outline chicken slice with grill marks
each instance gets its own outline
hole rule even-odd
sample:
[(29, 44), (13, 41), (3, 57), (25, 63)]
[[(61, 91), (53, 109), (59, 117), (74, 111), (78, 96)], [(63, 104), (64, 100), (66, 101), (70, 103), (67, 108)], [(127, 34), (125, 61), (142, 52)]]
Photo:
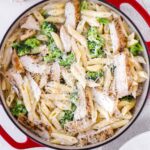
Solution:
[(77, 85), (77, 86), (79, 98), (79, 102), (77, 104), (77, 108), (75, 112), (74, 113), (74, 118), (75, 120), (79, 120), (85, 118), (87, 115), (87, 107), (86, 109), (87, 103), (85, 95), (85, 92), (82, 86), (82, 84), (81, 86), (79, 82)]
[(77, 138), (79, 141), (79, 145), (82, 146), (89, 144), (92, 144), (103, 141), (114, 135), (114, 132), (112, 128), (108, 126), (109, 127), (106, 127), (102, 129), (96, 130), (98, 131), (92, 130), (90, 130), (84, 133), (79, 133), (78, 137)]
[(93, 88), (93, 92), (92, 90), (94, 98), (94, 99), (98, 105), (99, 105), (103, 108), (111, 115), (114, 113), (115, 107), (115, 102), (112, 96), (111, 98), (107, 93), (102, 92), (97, 89)]
[(124, 54), (119, 54), (115, 56), (114, 60), (114, 64), (116, 67), (114, 73), (115, 82), (115, 86), (118, 97), (119, 98), (126, 96), (130, 94), (129, 91), (129, 84), (130, 86), (129, 78), (128, 74), (129, 72), (127, 64), (127, 56)]
[(12, 62), (13, 66), (18, 73), (24, 73), (25, 71), (23, 66), (17, 54), (16, 53), (15, 49), (13, 52), (12, 58)]
[(75, 63), (71, 65), (71, 72), (75, 78), (75, 79), (79, 81), (83, 88), (87, 87), (86, 86), (85, 72), (85, 69), (77, 63)]
[(39, 136), (45, 139), (45, 140), (49, 140), (50, 139), (51, 131), (52, 133), (51, 127), (46, 125), (42, 123), (40, 123), (36, 124), (28, 120), (29, 119), (25, 116), (19, 116), (18, 119), (19, 123), (20, 123), (28, 129), (30, 130)]
[(113, 21), (113, 22), (109, 24), (110, 31), (112, 43), (113, 52), (115, 53), (122, 52), (126, 46), (127, 44), (127, 39), (125, 31), (124, 27), (123, 29), (122, 20), (117, 18)]
[(80, 5), (79, 7), (80, 3), (79, 0), (73, 0), (73, 2), (67, 2), (65, 8), (66, 23), (64, 24), (72, 26), (75, 30), (76, 26), (76, 25), (79, 20), (80, 16)]
[(84, 118), (80, 120), (76, 120), (68, 122), (64, 125), (65, 130), (72, 134), (75, 134), (80, 132), (87, 131), (89, 128), (90, 130), (90, 126), (91, 127), (93, 123), (92, 122), (89, 118), (85, 117), (87, 118)]
[(61, 74), (60, 66), (58, 62), (54, 62), (51, 68), (51, 80), (53, 81), (60, 82), (60, 72)]
[(50, 66), (49, 66), (45, 64), (39, 64), (36, 59), (34, 59), (30, 56), (24, 56), (20, 58), (22, 64), (26, 70), (32, 73), (37, 74), (49, 74), (50, 72)]
[(92, 121), (95, 122), (96, 122), (97, 114), (96, 112), (95, 114), (95, 110), (94, 105), (92, 92), (91, 88), (87, 87), (86, 86), (85, 92), (86, 98), (87, 106), (86, 106), (89, 117), (91, 117)]
[(60, 29), (60, 37), (63, 44), (63, 45), (65, 52), (70, 52), (71, 50), (71, 38), (69, 34), (67, 32), (65, 27), (63, 25)]
[(40, 30), (40, 25), (39, 24), (31, 14), (30, 16), (28, 16), (25, 23), (21, 25), (21, 28), (23, 28), (31, 30)]

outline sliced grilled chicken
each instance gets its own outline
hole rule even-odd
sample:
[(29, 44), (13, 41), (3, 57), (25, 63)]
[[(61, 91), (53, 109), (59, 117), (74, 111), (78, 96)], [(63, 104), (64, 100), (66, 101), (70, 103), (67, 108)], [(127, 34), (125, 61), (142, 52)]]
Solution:
[(128, 80), (127, 65), (127, 59), (125, 54), (119, 54), (115, 56), (114, 60), (114, 64), (116, 67), (114, 72), (115, 84), (116, 89), (118, 96), (118, 98), (125, 97), (123, 96), (129, 95), (129, 84)]
[(28, 129), (30, 130), (39, 136), (45, 139), (45, 140), (49, 140), (51, 133), (52, 132), (51, 127), (46, 125), (42, 123), (38, 124), (34, 124), (33, 122), (29, 121), (27, 117), (23, 116), (19, 116), (18, 120), (19, 122), (20, 123)]
[(87, 108), (87, 104), (84, 90), (82, 86), (81, 87), (80, 83), (78, 83), (77, 86), (79, 98), (79, 102), (77, 104), (77, 108), (75, 112), (74, 113), (74, 118), (75, 120), (79, 120), (85, 118), (87, 115), (87, 110), (86, 106)]
[(79, 141), (79, 145), (82, 146), (90, 144), (92, 144), (103, 141), (114, 135), (114, 133), (113, 129), (109, 127), (105, 127), (105, 128), (95, 131), (96, 130), (91, 130), (84, 133), (80, 133), (77, 138)]
[(10, 69), (6, 72), (6, 77), (8, 81), (20, 91), (21, 89), (21, 85), (22, 87), (23, 80), (20, 74), (15, 71), (16, 70)]
[(12, 55), (13, 53), (13, 49), (10, 47), (6, 48), (3, 52), (1, 49), (0, 58), (0, 65), (2, 65), (1, 68), (3, 65), (4, 70), (5, 68), (5, 71), (11, 62)]
[(8, 78), (8, 80), (16, 89), (17, 87), (17, 93), (16, 91), (17, 95), (19, 90), (19, 96), (23, 97), (23, 101), (28, 112), (30, 112), (31, 108), (30, 98), (28, 97), (30, 97), (28, 91), (30, 89), (29, 85), (30, 86), (28, 81), (24, 79), (24, 81), (22, 77), (19, 73), (18, 73), (11, 69), (6, 73), (6, 78)]
[(79, 132), (87, 131), (91, 126), (92, 125), (92, 121), (90, 119), (86, 118), (83, 119), (74, 121), (67, 122), (64, 127), (66, 131), (70, 132), (71, 133), (75, 134)]
[(110, 116), (111, 115), (114, 113), (115, 107), (115, 103), (114, 99), (105, 93), (102, 92), (96, 89), (93, 89), (93, 93), (94, 99), (98, 105), (99, 105), (103, 108), (108, 112), (109, 112)]
[(72, 74), (67, 71), (66, 69), (62, 69), (62, 74), (63, 78), (68, 86), (69, 86), (73, 87), (75, 82), (75, 80)]
[(61, 72), (59, 63), (57, 62), (53, 63), (53, 64), (51, 68), (51, 80), (53, 81), (60, 82), (60, 72)]
[(79, 81), (83, 88), (85, 88), (86, 85), (85, 72), (84, 68), (77, 63), (75, 63), (71, 65), (71, 72), (75, 78)]
[(24, 73), (25, 71), (23, 66), (17, 54), (16, 53), (15, 49), (12, 56), (12, 62), (13, 66), (18, 73)]
[(72, 2), (68, 2), (67, 4), (66, 2), (65, 10), (65, 14), (66, 20), (65, 24), (68, 25), (72, 26), (75, 30), (76, 24), (76, 12), (74, 4)]
[(79, 21), (80, 17), (80, 1), (78, 0), (73, 0), (73, 3), (75, 8), (76, 22), (77, 23)]
[(32, 15), (31, 15), (27, 17), (26, 21), (22, 26), (21, 24), (21, 28), (23, 28), (31, 30), (40, 30), (40, 25), (39, 24)]
[(39, 74), (46, 74), (44, 73), (49, 74), (50, 70), (50, 67), (48, 65), (42, 64), (38, 64), (36, 61), (36, 60), (29, 56), (24, 56), (20, 58), (22, 64), (26, 70), (32, 73)]
[(30, 74), (27, 74), (28, 79), (30, 83), (31, 89), (34, 97), (36, 101), (39, 101), (40, 99), (41, 94), (41, 90), (39, 86), (38, 85), (31, 76)]
[(94, 123), (96, 120), (94, 107), (93, 98), (92, 92), (91, 88), (87, 87), (85, 91), (86, 98), (87, 106), (86, 106), (88, 114), (91, 118)]
[(20, 35), (20, 39), (21, 41), (26, 40), (26, 39), (31, 37), (35, 35), (36, 33), (36, 31), (34, 30), (26, 30), (24, 34)]
[(65, 52), (70, 52), (71, 50), (71, 37), (70, 36), (67, 32), (64, 26), (62, 26), (60, 30), (60, 37), (63, 44), (63, 45)]
[(127, 44), (127, 38), (125, 32), (125, 31), (122, 26), (122, 22), (120, 18), (119, 20), (118, 18), (116, 19), (111, 23), (109, 25), (111, 37), (112, 43), (113, 52), (115, 53), (123, 51)]

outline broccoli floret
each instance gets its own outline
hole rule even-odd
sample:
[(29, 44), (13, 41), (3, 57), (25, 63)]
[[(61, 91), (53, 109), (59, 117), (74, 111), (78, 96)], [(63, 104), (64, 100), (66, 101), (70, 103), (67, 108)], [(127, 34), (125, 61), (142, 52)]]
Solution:
[(83, 0), (81, 3), (81, 12), (83, 10), (87, 10), (89, 6), (88, 2), (85, 0)]
[(14, 106), (14, 107), (11, 108), (11, 113), (12, 111), (13, 116), (18, 117), (20, 115), (26, 115), (27, 113), (27, 111), (25, 107), (21, 102), (22, 101), (18, 101), (17, 99), (17, 101)]
[(62, 52), (58, 49), (56, 47), (56, 49), (50, 52), (49, 55), (45, 56), (44, 57), (44, 61), (48, 63), (48, 62), (52, 62), (61, 58), (62, 54)]
[(135, 56), (137, 56), (140, 52), (144, 50), (144, 49), (140, 43), (138, 43), (130, 47), (130, 52)]
[(20, 43), (14, 43), (12, 47), (15, 49), (16, 49), (18, 56), (23, 56), (29, 54), (30, 54), (31, 50), (32, 49), (28, 46), (24, 44), (26, 43), (22, 42), (18, 42)]
[(91, 27), (88, 32), (88, 40), (91, 41), (95, 41), (96, 40), (98, 35), (98, 31), (96, 27)]
[(42, 33), (48, 36), (49, 37), (51, 37), (51, 32), (57, 32), (57, 29), (55, 25), (46, 21), (42, 23), (44, 24), (41, 25), (41, 29)]
[(16, 43), (14, 43), (12, 47), (17, 50), (18, 57), (19, 55), (20, 57), (25, 55), (32, 54), (32, 49), (33, 49), (39, 46), (40, 45), (40, 41), (35, 38), (31, 38), (27, 39), (27, 40)]
[(74, 62), (75, 58), (74, 54), (72, 53), (67, 56), (67, 57), (60, 59), (59, 63), (60, 65), (65, 67), (69, 66)]
[(64, 127), (64, 125), (68, 122), (73, 120), (74, 116), (74, 112), (76, 109), (76, 105), (72, 103), (71, 108), (71, 110), (65, 110), (63, 111), (63, 115), (59, 121), (62, 127)]
[(106, 25), (109, 24), (109, 20), (106, 18), (97, 18), (97, 21), (102, 24)]
[(39, 40), (35, 38), (31, 38), (27, 39), (24, 43), (26, 45), (31, 48), (32, 48), (32, 49), (37, 47), (41, 44)]
[(105, 55), (103, 50), (102, 49), (104, 45), (104, 39), (98, 35), (98, 32), (96, 27), (91, 27), (88, 32), (88, 47), (92, 58), (96, 58), (100, 56), (103, 57)]
[(120, 101), (129, 101), (129, 102), (135, 99), (134, 98), (132, 95), (130, 95), (120, 98)]
[(52, 37), (50, 39), (49, 37), (48, 47), (50, 51), (54, 51), (54, 50), (58, 49)]
[(86, 75), (88, 79), (94, 80), (94, 81), (98, 79), (99, 79), (99, 78), (104, 76), (104, 72), (101, 71), (97, 72), (88, 71)]
[(105, 54), (103, 50), (100, 48), (102, 48), (102, 44), (103, 40), (102, 42), (100, 41), (96, 43), (95, 41), (88, 41), (88, 46), (90, 53), (90, 54), (92, 58), (96, 58), (100, 56), (103, 57), (105, 56)]

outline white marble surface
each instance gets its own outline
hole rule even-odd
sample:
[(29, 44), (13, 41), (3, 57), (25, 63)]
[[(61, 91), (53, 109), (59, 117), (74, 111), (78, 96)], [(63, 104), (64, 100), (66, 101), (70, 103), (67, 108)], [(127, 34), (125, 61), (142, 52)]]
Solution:
[[(144, 149), (145, 150), (149, 150), (150, 146), (146, 139), (150, 137), (150, 132), (146, 134), (146, 136), (142, 134), (142, 138), (140, 138), (140, 143), (138, 143), (139, 137), (135, 138), (132, 137), (136, 137), (135, 136), (147, 131), (150, 131), (150, 116), (149, 118), (150, 110), (150, 100), (149, 98), (141, 114), (137, 120), (124, 134), (114, 141), (100, 148), (97, 148), (97, 150), (129, 150), (132, 146), (132, 150), (140, 150), (138, 144), (143, 144), (144, 142), (146, 148), (148, 147), (148, 149)], [(41, 0), (27, 0), (26, 2), (20, 3), (12, 3), (12, 0), (0, 0), (0, 42), (4, 35), (10, 25), (18, 15), (25, 10), (25, 9)], [(7, 117), (4, 113), (5, 113), (1, 107), (0, 105), (0, 115), (4, 114), (2, 118), (1, 116), (0, 118), (0, 124), (3, 124), (3, 127), (8, 131), (11, 136), (12, 134), (14, 138), (17, 142), (19, 140), (24, 141), (26, 138), (12, 123)], [(0, 150), (16, 150), (12, 147), (7, 143), (0, 137)], [(148, 11), (150, 14), (150, 0), (136, 0), (145, 7)], [(145, 23), (144, 29), (146, 29), (147, 30), (142, 32), (145, 37), (146, 41), (150, 41), (150, 29)], [(123, 11), (132, 18), (130, 6), (126, 4), (125, 4), (121, 6), (122, 11)], [(135, 24), (137, 22), (138, 27), (141, 27), (142, 29), (139, 30), (143, 30), (143, 27), (144, 26), (139, 26), (137, 20), (142, 17), (138, 14), (136, 16)], [(13, 135), (13, 134), (9, 129), (11, 125), (11, 129), (13, 128), (17, 136)], [(36, 149), (34, 147), (34, 150), (48, 150), (48, 148), (44, 148)], [(8, 120), (7, 124), (4, 123), (4, 120)], [(134, 13), (135, 10), (133, 8), (132, 13), (136, 14), (136, 12)], [(124, 146), (121, 148), (122, 144)]]

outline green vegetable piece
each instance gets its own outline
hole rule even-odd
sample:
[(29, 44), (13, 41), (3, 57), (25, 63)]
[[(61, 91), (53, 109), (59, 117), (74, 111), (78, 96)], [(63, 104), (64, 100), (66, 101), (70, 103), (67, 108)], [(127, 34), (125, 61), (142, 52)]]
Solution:
[(100, 42), (96, 44), (96, 42), (92, 41), (93, 42), (89, 41), (88, 42), (88, 47), (90, 51), (90, 54), (92, 58), (96, 58), (100, 56), (103, 57), (105, 56), (105, 54), (103, 50), (102, 49), (102, 43)]
[(76, 106), (73, 102), (71, 105), (71, 110), (64, 110), (63, 113), (64, 113), (62, 117), (59, 121), (62, 127), (64, 127), (64, 125), (68, 122), (73, 120), (74, 116), (74, 111), (76, 110)]
[(103, 48), (104, 44), (104, 39), (98, 35), (98, 32), (96, 27), (91, 27), (88, 32), (88, 47), (92, 58), (96, 58), (100, 56), (100, 57), (104, 57), (105, 55), (105, 54), (102, 48)]
[(44, 61), (48, 63), (48, 62), (52, 62), (56, 60), (59, 60), (62, 55), (62, 52), (58, 49), (57, 48), (53, 51), (51, 51), (49, 55), (45, 56), (44, 57)]
[(97, 72), (88, 71), (86, 75), (87, 75), (87, 78), (95, 81), (96, 80), (104, 76), (104, 72), (101, 71)]
[(109, 24), (110, 21), (106, 18), (97, 18), (97, 21), (102, 24), (105, 25)]
[(83, 10), (87, 10), (89, 6), (88, 2), (86, 1), (88, 0), (83, 0), (81, 3), (81, 12)]
[(70, 54), (66, 57), (62, 59), (59, 60), (59, 62), (60, 66), (64, 66), (65, 67), (69, 66), (74, 62), (75, 58), (74, 54), (72, 53)]
[(129, 101), (129, 102), (135, 99), (134, 98), (132, 95), (127, 95), (129, 96), (126, 96), (122, 98), (120, 98), (120, 101)]
[(64, 110), (64, 115), (63, 116), (59, 121), (62, 127), (64, 127), (64, 126), (68, 121), (72, 121), (74, 116), (74, 115), (71, 110)]
[(91, 41), (95, 41), (96, 40), (98, 35), (98, 31), (96, 27), (91, 27), (88, 32), (88, 40)]
[(41, 25), (41, 29), (42, 33), (48, 36), (49, 37), (51, 37), (51, 32), (57, 32), (57, 29), (55, 25), (46, 21), (42, 23), (44, 24)]
[(33, 49), (34, 48), (38, 47), (41, 43), (38, 39), (34, 38), (31, 38), (27, 39), (24, 43), (24, 44)]
[(30, 54), (31, 50), (32, 49), (28, 46), (23, 43), (25, 42), (22, 42), (18, 43), (14, 43), (12, 47), (12, 48), (16, 49), (18, 56), (23, 56), (29, 54)]
[(24, 105), (19, 101), (18, 100), (12, 109), (11, 107), (11, 111), (13, 115), (13, 116), (18, 117), (20, 115), (26, 115), (27, 113), (27, 111)]
[(11, 47), (17, 50), (18, 57), (19, 55), (20, 57), (25, 55), (32, 54), (32, 50), (37, 47), (41, 44), (40, 41), (35, 38), (31, 38), (27, 39), (27, 40), (12, 44), (14, 45)]
[(140, 52), (144, 50), (144, 49), (140, 43), (138, 43), (130, 47), (130, 52), (135, 56), (137, 56)]

